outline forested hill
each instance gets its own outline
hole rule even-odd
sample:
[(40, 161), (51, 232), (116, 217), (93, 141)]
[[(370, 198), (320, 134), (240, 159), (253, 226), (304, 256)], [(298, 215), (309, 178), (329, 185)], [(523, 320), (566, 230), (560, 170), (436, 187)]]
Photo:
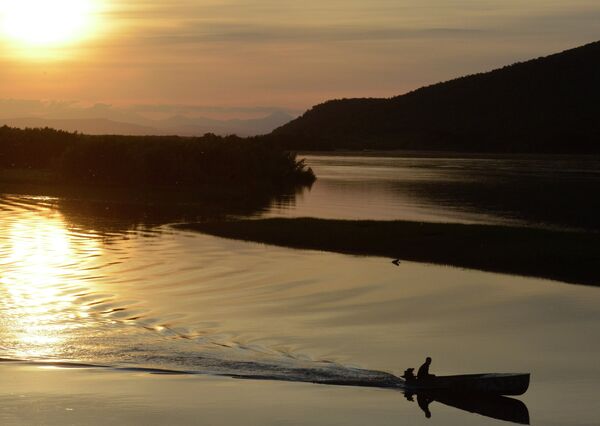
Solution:
[(387, 99), (351, 99), (335, 100), (316, 106), (297, 119), (275, 130), (270, 136), (289, 148), (300, 149), (405, 149), (479, 152), (600, 153), (600, 41), (584, 46), (549, 56), (509, 66), (489, 72), (468, 76), (422, 88), (401, 96)]

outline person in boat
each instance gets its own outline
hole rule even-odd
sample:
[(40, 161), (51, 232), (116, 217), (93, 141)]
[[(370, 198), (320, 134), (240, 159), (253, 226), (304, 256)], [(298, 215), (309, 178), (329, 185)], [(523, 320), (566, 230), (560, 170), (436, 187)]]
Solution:
[(427, 357), (425, 362), (418, 370), (417, 375), (417, 379), (421, 380), (422, 379), (431, 378), (429, 377), (434, 377), (434, 375), (429, 373), (429, 368), (431, 364), (432, 360), (431, 357)]

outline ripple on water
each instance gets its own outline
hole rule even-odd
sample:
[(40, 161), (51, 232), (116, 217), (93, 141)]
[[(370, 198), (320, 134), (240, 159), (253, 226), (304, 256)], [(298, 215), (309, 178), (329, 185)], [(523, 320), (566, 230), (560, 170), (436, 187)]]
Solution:
[[(0, 339), (3, 343), (0, 354), (2, 358), (64, 366), (97, 366), (230, 375), (241, 377), (269, 377), (278, 379), (320, 381), (372, 380), (374, 373), (362, 370), (345, 370), (340, 366), (315, 361), (285, 345), (271, 347), (251, 338), (224, 331), (219, 321), (203, 320), (201, 314), (192, 322), (188, 314), (167, 311), (167, 306), (149, 305), (143, 294), (163, 294), (171, 298), (196, 300), (204, 304), (220, 303), (233, 298), (239, 303), (256, 304), (268, 302), (279, 291), (278, 287), (262, 281), (265, 277), (231, 266), (215, 265), (214, 261), (229, 257), (231, 253), (219, 245), (208, 246), (197, 262), (179, 262), (185, 249), (176, 239), (156, 237), (174, 234), (163, 230), (128, 230), (121, 234), (103, 234), (70, 226), (55, 207), (56, 199), (13, 196), (0, 197)], [(301, 280), (282, 283), (287, 289), (308, 284)], [(140, 299), (124, 297), (132, 294), (141, 295)]]

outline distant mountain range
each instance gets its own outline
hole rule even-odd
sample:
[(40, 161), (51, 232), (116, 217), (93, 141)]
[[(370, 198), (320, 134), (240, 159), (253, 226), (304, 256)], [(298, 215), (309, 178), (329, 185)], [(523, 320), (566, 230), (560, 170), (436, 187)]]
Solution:
[(251, 136), (268, 134), (278, 127), (292, 120), (294, 117), (282, 111), (278, 111), (261, 118), (251, 119), (241, 119), (219, 120), (207, 118), (191, 118), (179, 115), (157, 122), (160, 129), (176, 130), (178, 135), (189, 136), (202, 135), (209, 132), (221, 135), (235, 134), (239, 136)]
[(150, 135), (165, 135), (200, 136), (206, 133), (214, 133), (218, 135), (236, 134), (240, 136), (251, 136), (268, 134), (274, 129), (290, 121), (294, 117), (284, 112), (275, 112), (265, 117), (254, 119), (241, 119), (221, 120), (199, 117), (174, 116), (170, 118), (162, 120), (136, 119), (137, 122), (129, 122), (100, 117), (89, 118), (85, 117), (77, 118), (33, 117), (9, 118), (0, 118), (0, 125), (7, 125), (11, 127), (26, 128), (41, 128), (48, 127), (57, 129), (94, 135), (105, 134), (133, 135), (137, 136)]
[(303, 115), (275, 130), (270, 137), (293, 149), (402, 149), (480, 152), (600, 153), (600, 41), (577, 48), (485, 73), (477, 74), (422, 88), (401, 96), (385, 99), (351, 99), (333, 100), (314, 107)]

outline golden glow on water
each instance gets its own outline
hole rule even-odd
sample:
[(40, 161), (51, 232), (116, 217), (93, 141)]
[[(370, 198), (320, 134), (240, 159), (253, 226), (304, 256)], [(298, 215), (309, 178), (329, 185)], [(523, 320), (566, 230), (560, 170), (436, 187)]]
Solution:
[(2, 334), (11, 337), (15, 357), (26, 359), (48, 357), (65, 352), (64, 346), (68, 344), (73, 330), (83, 326), (77, 319), (85, 316), (85, 307), (74, 304), (75, 292), (83, 287), (80, 281), (84, 272), (73, 266), (81, 262), (80, 258), (83, 253), (87, 256), (99, 253), (100, 249), (95, 239), (75, 240), (69, 234), (62, 217), (58, 214), (50, 215), (28, 215), (16, 220), (7, 230), (6, 238), (2, 242), (2, 253), (6, 254), (1, 262), (2, 272), (0, 284), (3, 288), (4, 296), (2, 303), (11, 315), (5, 316), (1, 325), (5, 329)]
[[(596, 338), (600, 321), (600, 289), (404, 261), (395, 267), (390, 260), (283, 248), (216, 238), (167, 228), (133, 230), (129, 219), (116, 226), (119, 216), (107, 215), (82, 202), (6, 194), (0, 197), (0, 358), (77, 361), (109, 366), (132, 366), (237, 375), (246, 373), (248, 364), (264, 377), (281, 368), (322, 360), (401, 374), (404, 368), (418, 366), (426, 355), (433, 356), (436, 375), (493, 371), (531, 371), (535, 380), (523, 400), (532, 406), (536, 424), (594, 424), (600, 414), (594, 399), (600, 384), (600, 339)], [(121, 424), (136, 423), (150, 415), (153, 422), (161, 403), (170, 410), (163, 423), (181, 419), (181, 402), (189, 400), (189, 424), (201, 417), (222, 425), (248, 420), (248, 413), (268, 413), (251, 423), (260, 424), (298, 412), (304, 420), (332, 424), (394, 423), (429, 424), (415, 402), (404, 402), (399, 392), (375, 391), (373, 404), (365, 399), (369, 390), (246, 381), (223, 381), (223, 390), (205, 375), (201, 380), (167, 375), (113, 374), (49, 370), (10, 380), (21, 371), (11, 363), (1, 364), (4, 411), (15, 414), (12, 422), (1, 416), (3, 424), (65, 423), (64, 408), (76, 407), (67, 422), (86, 423), (90, 418), (106, 423), (107, 412)], [(366, 196), (393, 181), (385, 170), (378, 179), (367, 159), (366, 166), (352, 174), (331, 167), (313, 190), (326, 205), (306, 204), (317, 212), (346, 214), (365, 204), (385, 215), (419, 220), (419, 216), (402, 216), (406, 197), (393, 204), (394, 191), (385, 191), (374, 201)], [(432, 406), (433, 422), (451, 425), (484, 424), (487, 419), (436, 404)], [(348, 185), (374, 173), (374, 177), (348, 197)], [(285, 403), (281, 385), (293, 392)], [(364, 418), (357, 415), (356, 407), (367, 407)], [(340, 388), (340, 405), (331, 401)], [(62, 404), (58, 396), (75, 395)], [(389, 397), (389, 405), (374, 405)], [(142, 404), (131, 398), (141, 393)], [(253, 386), (252, 391), (239, 391), (244, 386)], [(408, 214), (422, 214), (423, 210), (416, 209)], [(372, 416), (383, 412), (380, 422)], [(280, 413), (268, 411), (283, 407)]]
[(5, 39), (7, 39), (9, 48), (13, 50), (21, 56), (32, 58), (46, 58), (63, 56), (65, 53), (62, 48), (73, 45), (97, 35), (101, 28), (101, 12), (105, 6), (103, 0), (0, 0), (0, 30)]

